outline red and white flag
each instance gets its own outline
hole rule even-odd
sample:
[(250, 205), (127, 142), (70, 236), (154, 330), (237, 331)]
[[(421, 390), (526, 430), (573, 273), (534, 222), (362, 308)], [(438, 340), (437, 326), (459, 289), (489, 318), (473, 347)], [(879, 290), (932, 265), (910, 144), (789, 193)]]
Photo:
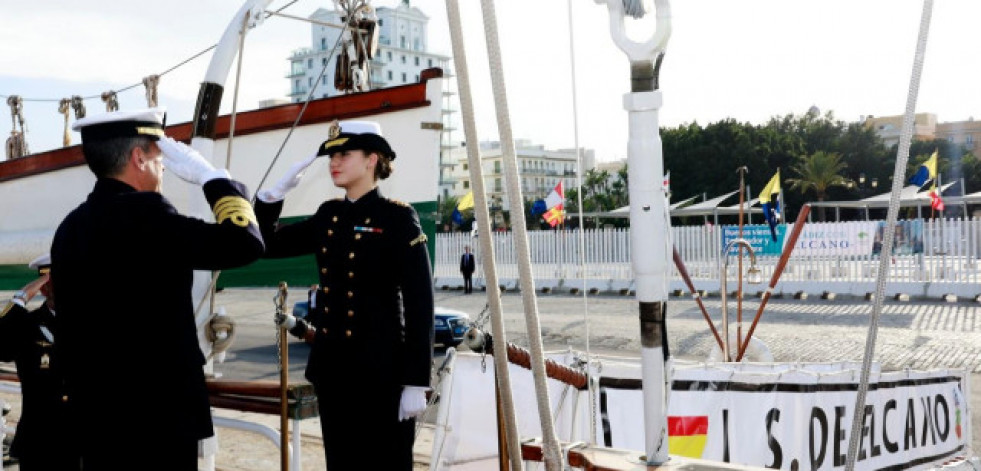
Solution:
[(545, 198), (546, 208), (551, 209), (556, 206), (564, 203), (564, 198), (563, 185), (561, 179), (556, 186)]
[(931, 207), (935, 210), (940, 211), (944, 211), (945, 207), (944, 203), (940, 195), (938, 190), (935, 188), (930, 191), (929, 195), (931, 199)]

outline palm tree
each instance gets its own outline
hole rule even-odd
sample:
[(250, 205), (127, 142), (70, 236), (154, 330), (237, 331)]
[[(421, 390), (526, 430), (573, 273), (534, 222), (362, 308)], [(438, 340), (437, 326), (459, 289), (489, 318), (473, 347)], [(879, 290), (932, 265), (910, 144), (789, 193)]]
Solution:
[[(814, 190), (818, 201), (824, 201), (827, 194), (828, 189), (834, 186), (846, 186), (851, 181), (841, 174), (848, 165), (841, 160), (841, 154), (833, 152), (829, 153), (819, 151), (808, 156), (802, 155), (790, 168), (800, 177), (787, 179), (791, 190), (799, 190), (803, 194), (810, 190)], [(825, 221), (824, 208), (819, 209), (820, 220)]]

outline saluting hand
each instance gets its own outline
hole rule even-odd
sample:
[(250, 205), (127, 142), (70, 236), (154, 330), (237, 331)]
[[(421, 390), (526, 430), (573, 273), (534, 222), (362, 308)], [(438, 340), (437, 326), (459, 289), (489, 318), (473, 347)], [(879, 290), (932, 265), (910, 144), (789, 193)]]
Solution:
[(257, 197), (264, 202), (271, 203), (282, 201), (288, 192), (298, 186), (306, 170), (315, 160), (318, 156), (316, 153), (304, 159), (291, 165), (287, 171), (275, 185), (271, 188), (262, 190), (258, 192)]
[(182, 179), (190, 183), (201, 185), (214, 178), (230, 178), (226, 169), (217, 169), (197, 151), (184, 143), (177, 141), (166, 135), (156, 142), (164, 155), (164, 166)]

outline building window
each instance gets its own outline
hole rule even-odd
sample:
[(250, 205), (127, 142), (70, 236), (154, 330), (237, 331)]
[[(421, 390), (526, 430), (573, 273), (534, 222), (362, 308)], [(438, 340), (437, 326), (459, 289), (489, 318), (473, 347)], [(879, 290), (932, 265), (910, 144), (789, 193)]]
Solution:
[(469, 164), (465, 163), (463, 165), (463, 170), (466, 171), (468, 170), (468, 165)]
[(502, 190), (501, 178), (496, 178), (495, 181), (495, 191), (497, 192), (501, 192)]
[(327, 79), (326, 75), (322, 77), (322, 85), (326, 86), (327, 84)]
[(401, 62), (404, 64), (406, 64), (406, 57), (407, 56), (403, 55), (401, 57)]
[(415, 66), (419, 66), (420, 64), (420, 58), (418, 57), (414, 57), (414, 64)]
[(467, 180), (463, 181), (463, 189), (468, 189), (470, 188), (469, 181), (465, 181)]
[(407, 75), (406, 73), (402, 73), (402, 82), (405, 83), (407, 82)]
[(388, 61), (392, 61), (393, 57), (392, 52), (390, 51), (388, 51), (387, 54)]
[(322, 66), (326, 66), (328, 62), (327, 58), (325, 57), (323, 58), (322, 59)]
[(321, 40), (321, 50), (326, 50), (326, 38), (322, 37)]
[(417, 73), (415, 76), (415, 81), (419, 83), (420, 77)]
[(497, 160), (499, 161), (494, 161), (494, 173), (498, 173), (497, 174), (501, 173), (501, 161)]
[(393, 80), (393, 71), (389, 70), (387, 73), (388, 79), (389, 81)]
[(431, 58), (429, 59), (428, 60), (428, 67), (433, 67), (433, 62)]
[(308, 77), (308, 86), (312, 86), (313, 81), (313, 77)]
[(378, 21), (378, 25), (380, 26), (384, 26), (383, 19), (379, 19)]
[(308, 68), (312, 68), (313, 66), (313, 62), (311, 57), (309, 60), (308, 58)]
[(421, 50), (421, 44), (419, 38), (415, 38), (414, 41), (414, 50)]
[(406, 48), (407, 40), (406, 42), (406, 37), (403, 35), (401, 35), (400, 38), (400, 47), (404, 49)]

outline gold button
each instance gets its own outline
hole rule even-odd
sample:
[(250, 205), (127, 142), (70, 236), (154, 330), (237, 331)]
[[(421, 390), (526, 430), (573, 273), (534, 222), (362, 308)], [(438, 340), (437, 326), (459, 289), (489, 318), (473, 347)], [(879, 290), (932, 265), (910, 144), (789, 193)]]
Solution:
[(328, 329), (326, 328), (322, 328), (322, 330), (323, 334), (327, 334), (328, 333)]
[(325, 268), (321, 268), (320, 272), (322, 273), (320, 274), (325, 274), (327, 273), (327, 269)]
[(338, 221), (338, 217), (337, 216), (333, 216), (332, 221), (336, 223)]
[(354, 293), (352, 291), (348, 291), (347, 293), (347, 297), (349, 298), (353, 298)]
[(325, 314), (330, 310), (326, 307), (324, 307), (324, 309), (323, 309)]
[(348, 275), (349, 278), (354, 278), (354, 274), (353, 272), (349, 272)]
[(354, 239), (356, 240), (360, 240), (361, 238), (361, 234), (359, 233), (360, 234), (355, 234), (355, 235)]
[(348, 317), (352, 317), (354, 316), (354, 312), (353, 310), (349, 310), (348, 313)]
[(328, 236), (332, 236), (333, 235), (333, 231), (332, 229), (328, 229), (327, 234)]
[(326, 286), (322, 288), (323, 293), (327, 294), (329, 291), (329, 287), (326, 287)]
[(370, 218), (366, 218), (365, 220), (365, 224), (370, 224), (371, 219)]
[(352, 334), (351, 330), (347, 330), (345, 333), (346, 337), (351, 337), (352, 335)]
[(326, 247), (322, 247), (321, 251), (325, 254), (327, 250), (327, 248)]
[(62, 397), (62, 401), (64, 402), (68, 402), (69, 398), (69, 396), (67, 395), (63, 395)]
[(353, 259), (355, 257), (355, 253), (354, 252), (350, 252), (352, 253), (349, 253), (349, 259)]

